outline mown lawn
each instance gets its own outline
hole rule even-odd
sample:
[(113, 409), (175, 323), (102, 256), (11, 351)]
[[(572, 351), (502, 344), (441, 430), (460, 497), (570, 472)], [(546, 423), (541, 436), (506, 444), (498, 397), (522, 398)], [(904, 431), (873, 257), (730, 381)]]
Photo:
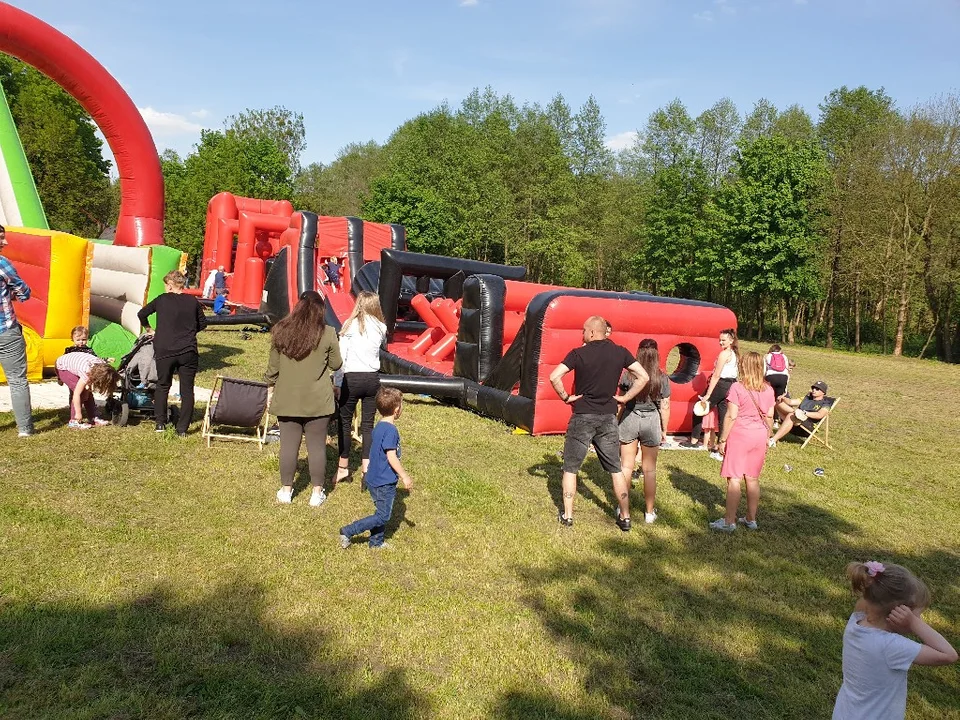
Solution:
[[(758, 533), (710, 534), (706, 522), (719, 516), (724, 498), (718, 465), (702, 452), (663, 452), (656, 524), (624, 535), (614, 527), (610, 485), (593, 457), (584, 467), (573, 530), (556, 525), (562, 438), (513, 436), (507, 426), (423, 398), (409, 397), (401, 426), (405, 462), (417, 486), (396, 505), (390, 552), (337, 548), (337, 529), (371, 507), (356, 481), (341, 485), (322, 508), (309, 508), (305, 461), (293, 506), (276, 506), (277, 448), (221, 443), (208, 450), (196, 434), (184, 441), (154, 434), (152, 425), (70, 432), (64, 411), (40, 411), (37, 437), (18, 442), (11, 415), (0, 416), (0, 718), (608, 718), (828, 718), (839, 683), (842, 629), (853, 604), (842, 574), (848, 560), (873, 558), (904, 563), (929, 582), (935, 600), (926, 618), (955, 644), (960, 643), (960, 468), (954, 408), (960, 405), (960, 367), (798, 348), (788, 353), (798, 361), (794, 389), (823, 377), (843, 399), (833, 425), (834, 452), (785, 442), (767, 457)], [(259, 378), (265, 365), (269, 336), (217, 329), (203, 334), (201, 384), (209, 388), (216, 372)], [(953, 668), (912, 670), (908, 718), (960, 718), (960, 678)]]

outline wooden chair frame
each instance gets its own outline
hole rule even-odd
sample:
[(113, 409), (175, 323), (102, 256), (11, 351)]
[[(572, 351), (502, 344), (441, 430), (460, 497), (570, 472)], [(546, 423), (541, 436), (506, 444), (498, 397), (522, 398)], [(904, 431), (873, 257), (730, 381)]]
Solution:
[[(208, 402), (205, 410), (202, 428), (202, 437), (206, 439), (208, 448), (211, 447), (212, 438), (256, 442), (261, 451), (265, 443), (268, 425), (269, 413), (265, 410), (257, 425), (245, 426), (249, 429), (254, 429), (255, 435), (215, 433), (213, 429), (212, 414), (211, 410), (215, 404), (214, 398), (218, 398), (223, 389), (224, 380), (229, 381), (238, 379), (230, 378), (217, 374), (211, 394), (211, 398)], [(228, 426), (232, 427), (244, 427), (242, 426)]]
[[(829, 441), (829, 422), (830, 418), (840, 401), (840, 397), (836, 397), (826, 415), (817, 422), (811, 431), (802, 425), (798, 424), (795, 427), (799, 428), (808, 434), (801, 447), (803, 450), (813, 439), (822, 445), (829, 449), (833, 449)], [(822, 426), (823, 430), (823, 438), (817, 436)]]

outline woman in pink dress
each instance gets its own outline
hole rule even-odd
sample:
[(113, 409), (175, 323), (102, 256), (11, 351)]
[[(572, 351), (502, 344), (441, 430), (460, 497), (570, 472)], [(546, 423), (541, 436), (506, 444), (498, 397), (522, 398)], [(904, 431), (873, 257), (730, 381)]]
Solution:
[(767, 443), (772, 427), (775, 400), (773, 388), (764, 380), (764, 365), (762, 356), (754, 351), (741, 356), (739, 380), (732, 385), (727, 397), (728, 406), (719, 437), (719, 452), (723, 455), (721, 477), (727, 478), (726, 515), (710, 524), (712, 529), (724, 532), (734, 532), (737, 526), (737, 513), (741, 495), (740, 484), (742, 478), (746, 481), (747, 513), (738, 521), (752, 531), (758, 528), (756, 520), (760, 493), (759, 480), (767, 449)]

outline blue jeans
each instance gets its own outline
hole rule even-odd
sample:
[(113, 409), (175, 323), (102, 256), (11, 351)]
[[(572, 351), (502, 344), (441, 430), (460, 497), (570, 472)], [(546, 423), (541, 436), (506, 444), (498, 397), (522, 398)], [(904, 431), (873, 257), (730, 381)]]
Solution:
[(340, 534), (348, 537), (352, 537), (367, 531), (371, 532), (369, 543), (371, 547), (383, 546), (385, 526), (391, 517), (393, 505), (398, 485), (394, 484), (368, 488), (375, 507), (375, 513), (370, 516), (360, 519), (341, 529)]
[(0, 364), (6, 377), (8, 385), (10, 389), (11, 403), (19, 432), (24, 433), (33, 433), (33, 426), (31, 400), (27, 378), (27, 366), (26, 345), (21, 325), (16, 326), (0, 334)]

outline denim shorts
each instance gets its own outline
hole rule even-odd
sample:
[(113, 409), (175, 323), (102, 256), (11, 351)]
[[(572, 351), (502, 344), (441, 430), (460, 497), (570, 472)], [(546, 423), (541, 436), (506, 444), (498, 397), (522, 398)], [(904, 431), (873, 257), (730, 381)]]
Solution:
[(573, 414), (569, 422), (565, 438), (563, 460), (563, 471), (575, 474), (580, 470), (591, 444), (595, 446), (600, 463), (605, 472), (614, 473), (621, 471), (619, 451), (618, 430), (615, 414)]
[(619, 442), (625, 444), (638, 440), (640, 445), (646, 447), (658, 447), (661, 443), (662, 433), (660, 411), (655, 410), (635, 410), (623, 418), (619, 425)]

